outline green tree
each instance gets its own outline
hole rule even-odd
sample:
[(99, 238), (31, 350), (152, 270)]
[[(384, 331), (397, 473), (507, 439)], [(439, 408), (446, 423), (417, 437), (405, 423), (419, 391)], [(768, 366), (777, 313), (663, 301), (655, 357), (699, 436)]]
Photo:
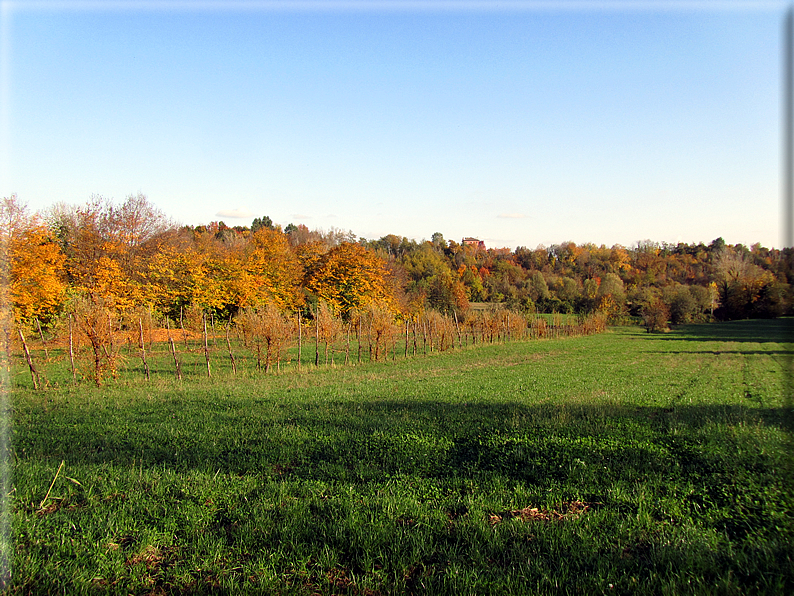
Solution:
[(264, 217), (254, 219), (251, 225), (251, 232), (254, 233), (263, 228), (273, 230), (275, 229), (272, 220), (269, 216), (262, 216)]
[(548, 300), (551, 296), (548, 285), (544, 276), (540, 271), (534, 271), (531, 276), (530, 281), (530, 296), (535, 303), (542, 301)]
[(696, 312), (697, 304), (695, 299), (689, 291), (688, 287), (680, 284), (669, 286), (663, 290), (663, 300), (668, 306), (670, 317), (670, 322), (675, 325), (688, 323), (692, 322)]
[(642, 308), (642, 317), (646, 328), (648, 332), (661, 331), (666, 330), (670, 315), (667, 305), (660, 298), (656, 298)]
[(596, 299), (596, 310), (602, 312), (606, 315), (608, 320), (614, 320), (622, 314), (625, 310), (626, 297), (623, 282), (616, 273), (608, 273), (602, 278), (598, 287)]

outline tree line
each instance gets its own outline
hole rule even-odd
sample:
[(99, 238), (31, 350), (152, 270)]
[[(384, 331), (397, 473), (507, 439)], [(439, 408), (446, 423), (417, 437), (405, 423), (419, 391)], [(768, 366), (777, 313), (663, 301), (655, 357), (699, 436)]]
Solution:
[(276, 226), (268, 216), (257, 217), (251, 226), (227, 226), (222, 221), (200, 226), (177, 226), (140, 192), (118, 203), (96, 195), (83, 205), (58, 204), (34, 214), (15, 196), (4, 198), (0, 207), (0, 236), (6, 247), (3, 266), (11, 315), (18, 324), (50, 326), (63, 323), (64, 315), (97, 304), (123, 315), (140, 309), (177, 322), (190, 308), (224, 322), (249, 310), (271, 308), (285, 316), (314, 320), (320, 304), (346, 325), (365, 309), (380, 309), (398, 323), (416, 321), (429, 311), (463, 318), (472, 304), (490, 303), (519, 314), (566, 313), (584, 317), (598, 313), (613, 323), (633, 317), (654, 330), (681, 323), (792, 314), (793, 250), (726, 244), (720, 237), (709, 244), (671, 244), (642, 241), (631, 247), (565, 243), (549, 246), (485, 249), (445, 239), (438, 231), (426, 242), (389, 234), (377, 240), (358, 239), (352, 232), (311, 230), (302, 225)]

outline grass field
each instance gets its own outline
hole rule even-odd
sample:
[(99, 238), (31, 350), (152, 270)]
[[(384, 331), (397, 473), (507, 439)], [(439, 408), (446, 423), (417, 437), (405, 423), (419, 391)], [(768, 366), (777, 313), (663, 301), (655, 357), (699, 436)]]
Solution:
[(60, 387), (34, 393), (21, 366), (15, 366), (5, 420), (14, 420), (9, 451), (14, 488), (7, 498), (13, 513), (13, 571), (8, 594), (603, 594), (794, 594), (794, 471), (792, 467), (791, 402), (786, 400), (794, 321), (785, 319), (683, 327), (664, 335), (629, 327), (594, 336), (485, 346), (385, 363), (237, 376), (218, 370), (210, 380), (197, 372), (180, 383), (164, 373), (147, 382), (130, 371), (105, 387), (73, 386), (50, 370)]

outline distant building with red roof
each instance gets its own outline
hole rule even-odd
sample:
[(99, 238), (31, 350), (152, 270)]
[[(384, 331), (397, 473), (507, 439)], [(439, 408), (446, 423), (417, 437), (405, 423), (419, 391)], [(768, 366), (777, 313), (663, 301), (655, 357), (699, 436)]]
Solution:
[(471, 237), (466, 237), (462, 239), (462, 244), (466, 246), (472, 246), (478, 248), (485, 249), (485, 245), (484, 241)]

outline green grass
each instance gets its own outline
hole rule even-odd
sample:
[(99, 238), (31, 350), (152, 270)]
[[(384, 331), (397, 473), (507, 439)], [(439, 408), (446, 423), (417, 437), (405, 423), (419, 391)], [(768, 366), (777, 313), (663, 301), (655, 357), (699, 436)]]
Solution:
[[(585, 594), (784, 594), (794, 592), (794, 484), (791, 463), (791, 401), (786, 401), (794, 321), (784, 320), (683, 327), (669, 334), (649, 334), (638, 328), (617, 328), (598, 336), (486, 346), (386, 363), (237, 376), (219, 369), (209, 381), (198, 371), (179, 384), (164, 369), (147, 384), (132, 367), (106, 387), (72, 386), (54, 364), (45, 372), (60, 387), (33, 393), (21, 366), (12, 372), (12, 493), (14, 557), (9, 594), (238, 594)], [(65, 463), (46, 501), (42, 503), (61, 462)]]

